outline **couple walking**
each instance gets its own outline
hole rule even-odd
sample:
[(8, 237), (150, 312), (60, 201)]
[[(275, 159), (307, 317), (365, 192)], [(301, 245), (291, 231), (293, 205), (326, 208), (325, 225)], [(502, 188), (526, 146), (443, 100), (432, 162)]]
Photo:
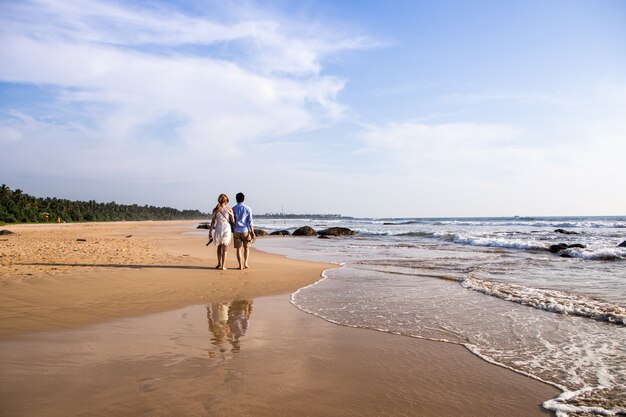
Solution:
[(234, 243), (237, 253), (237, 258), (240, 270), (248, 268), (249, 249), (252, 242), (255, 238), (252, 222), (252, 214), (250, 208), (244, 204), (245, 197), (243, 193), (238, 193), (236, 196), (237, 204), (232, 209), (227, 205), (229, 201), (228, 197), (224, 194), (220, 194), (218, 198), (218, 203), (213, 210), (209, 234), (209, 244), (213, 239), (216, 242), (218, 263), (216, 269), (226, 270), (227, 248), (234, 236)]

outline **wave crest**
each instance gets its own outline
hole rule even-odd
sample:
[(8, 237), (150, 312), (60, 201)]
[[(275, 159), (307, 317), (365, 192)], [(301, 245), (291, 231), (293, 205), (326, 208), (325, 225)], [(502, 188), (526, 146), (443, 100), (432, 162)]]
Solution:
[(622, 260), (626, 260), (626, 249), (620, 248), (601, 248), (593, 250), (589, 250), (574, 248), (567, 248), (569, 249), (564, 249), (562, 253), (566, 256), (576, 258), (587, 260), (615, 261)]
[(626, 308), (613, 304), (593, 299), (585, 296), (554, 290), (531, 288), (513, 284), (508, 284), (482, 280), (471, 275), (460, 282), (463, 287), (509, 301), (547, 311), (558, 313), (590, 318), (600, 321), (621, 325), (626, 325)]
[(433, 236), (459, 244), (465, 244), (474, 246), (493, 247), (517, 249), (536, 250), (546, 250), (550, 246), (546, 243), (531, 239), (520, 239), (489, 236), (479, 236), (458, 234), (447, 232), (439, 232), (434, 234)]

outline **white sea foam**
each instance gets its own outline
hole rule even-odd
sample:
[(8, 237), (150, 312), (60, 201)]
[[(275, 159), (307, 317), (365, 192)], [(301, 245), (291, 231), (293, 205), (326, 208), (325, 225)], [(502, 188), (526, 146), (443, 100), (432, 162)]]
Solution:
[(626, 408), (620, 407), (603, 408), (599, 406), (593, 406), (579, 405), (575, 404), (577, 399), (581, 397), (585, 397), (597, 391), (605, 390), (605, 387), (587, 387), (583, 389), (574, 391), (566, 390), (556, 398), (545, 401), (541, 406), (556, 413), (557, 417), (567, 417), (575, 415), (592, 415), (613, 416), (626, 414)]
[(453, 226), (500, 227), (514, 226), (529, 227), (552, 228), (580, 229), (581, 228), (626, 228), (626, 222), (602, 221), (551, 221), (547, 220), (529, 221), (502, 220), (496, 221), (466, 220), (442, 220), (431, 223), (438, 226)]
[[(626, 227), (625, 217), (601, 219), (485, 219), (481, 222), (465, 219), (445, 219), (437, 224), (429, 220), (394, 219), (394, 225), (383, 225), (380, 220), (346, 221), (340, 225), (362, 232), (357, 238), (324, 240), (312, 239), (285, 239), (303, 248), (290, 253), (309, 259), (346, 261), (346, 268), (332, 272), (315, 285), (292, 295), (292, 304), (330, 322), (352, 327), (363, 327), (402, 335), (463, 344), (483, 359), (560, 387), (564, 394), (543, 404), (560, 417), (586, 415), (626, 415), (623, 409), (626, 396), (624, 357), (626, 353), (623, 343), (626, 326), (626, 307), (624, 303), (624, 257), (626, 250), (616, 246), (626, 238), (620, 231)], [(583, 243), (587, 248), (570, 248), (558, 253), (577, 259), (564, 259), (546, 252), (550, 245), (560, 243)], [(424, 281), (430, 277), (457, 281), (463, 285), (436, 284), (440, 280)], [(556, 234), (556, 227), (577, 231), (576, 235)], [(441, 299), (450, 300), (448, 308), (437, 310)], [(284, 222), (273, 222), (274, 227), (287, 228)], [(301, 226), (305, 221), (294, 221), (293, 226)], [(483, 246), (508, 250), (479, 249)], [(276, 245), (284, 240), (266, 240)]]
[(460, 282), (463, 287), (506, 300), (548, 311), (590, 318), (615, 324), (626, 325), (626, 308), (613, 304), (597, 300), (581, 295), (563, 292), (564, 291), (530, 288), (513, 284), (494, 282), (476, 278), (471, 275)]
[(550, 244), (534, 239), (524, 239), (503, 237), (499, 237), (491, 235), (476, 235), (448, 232), (435, 232), (433, 236), (459, 244), (465, 244), (474, 246), (508, 248), (515, 249), (538, 250), (547, 249)]
[[(604, 402), (602, 396), (602, 391), (608, 389), (603, 386), (585, 387), (578, 390), (568, 390), (565, 386), (535, 374), (523, 367), (508, 365), (499, 358), (493, 356), (489, 348), (486, 353), (478, 346), (472, 343), (465, 343), (451, 340), (441, 337), (424, 336), (412, 331), (399, 331), (396, 327), (389, 328), (376, 321), (370, 322), (361, 317), (356, 321), (347, 322), (345, 318), (335, 317), (323, 311), (318, 311), (314, 308), (306, 308), (298, 299), (301, 292), (306, 292), (329, 278), (325, 270), (322, 280), (298, 291), (292, 295), (291, 302), (300, 309), (332, 323), (349, 327), (364, 328), (422, 339), (463, 345), (474, 354), (489, 362), (538, 380), (555, 386), (564, 392), (556, 398), (545, 401), (543, 407), (556, 413), (557, 417), (572, 417), (580, 415), (587, 415), (608, 416), (624, 414), (625, 410), (620, 407), (616, 407)], [(363, 309), (345, 307), (344, 310), (350, 312), (349, 317), (362, 316)], [(384, 315), (376, 314), (377, 319), (388, 319)], [(531, 292), (543, 290), (526, 289)], [(584, 384), (584, 381), (580, 380), (576, 384)], [(386, 321), (395, 323), (398, 319)], [(575, 380), (578, 376), (574, 373)]]
[[(474, 246), (529, 250), (547, 250), (553, 242), (538, 239), (522, 234), (523, 238), (518, 238), (510, 237), (513, 233), (508, 236), (499, 236), (492, 234), (479, 234), (461, 233), (446, 231), (441, 232), (429, 233), (418, 232), (404, 235), (406, 236), (421, 236), (428, 237), (430, 236), (455, 243)], [(593, 248), (569, 248), (559, 252), (563, 255), (586, 260), (607, 261), (626, 260), (626, 248), (601, 246)]]
[(607, 261), (626, 260), (626, 248), (614, 247), (602, 247), (604, 248), (591, 249), (570, 248), (563, 250), (562, 254), (572, 257), (588, 260), (603, 260)]

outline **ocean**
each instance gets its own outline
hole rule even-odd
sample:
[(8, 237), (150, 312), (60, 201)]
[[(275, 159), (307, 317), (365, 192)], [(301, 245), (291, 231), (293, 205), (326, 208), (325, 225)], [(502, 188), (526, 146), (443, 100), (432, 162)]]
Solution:
[[(337, 263), (338, 268), (325, 271), (321, 280), (294, 293), (291, 302), (304, 311), (336, 324), (462, 345), (485, 360), (551, 384), (564, 391), (559, 397), (545, 400), (544, 407), (562, 416), (599, 415), (626, 415), (626, 247), (617, 246), (626, 239), (626, 217), (458, 218), (421, 219), (343, 218), (332, 219), (311, 217), (295, 219), (255, 219), (255, 227), (269, 231), (290, 230), (307, 225), (319, 230), (335, 226), (347, 227), (359, 233), (352, 237), (258, 239), (255, 246), (262, 250), (300, 259)], [(550, 245), (565, 244), (561, 249), (551, 254)]]

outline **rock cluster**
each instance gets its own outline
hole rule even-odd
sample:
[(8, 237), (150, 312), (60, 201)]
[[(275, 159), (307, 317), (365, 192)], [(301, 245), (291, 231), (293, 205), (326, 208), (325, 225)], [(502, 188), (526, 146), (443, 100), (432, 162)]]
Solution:
[(287, 230), (278, 230), (280, 231), (275, 231), (270, 233), (270, 235), (274, 235), (274, 236), (278, 235), (283, 236), (289, 236), (291, 233)]
[(332, 227), (324, 230), (318, 231), (318, 234), (322, 236), (351, 236), (356, 234), (357, 233), (348, 228), (340, 227)]
[(293, 232), (293, 236), (314, 236), (318, 235), (316, 230), (309, 226), (304, 226), (297, 229)]
[(552, 253), (557, 253), (570, 248), (579, 248), (583, 249), (587, 247), (586, 246), (582, 244), (571, 244), (569, 245), (564, 243), (560, 243), (560, 244), (551, 245), (548, 250)]
[(297, 229), (293, 232), (293, 236), (318, 236), (318, 234), (320, 238), (328, 238), (332, 236), (352, 236), (358, 233), (348, 228), (342, 227), (333, 227), (318, 231), (309, 226), (304, 226)]
[[(557, 244), (549, 245), (548, 249), (551, 253), (558, 254), (563, 257), (571, 257), (571, 253), (566, 251), (566, 249), (577, 248), (581, 249), (585, 249), (586, 245), (579, 243), (570, 244), (562, 243)], [(555, 233), (570, 235), (578, 235), (582, 233), (574, 231), (570, 231), (563, 229), (554, 229)], [(618, 247), (626, 247), (626, 240), (618, 245)]]

